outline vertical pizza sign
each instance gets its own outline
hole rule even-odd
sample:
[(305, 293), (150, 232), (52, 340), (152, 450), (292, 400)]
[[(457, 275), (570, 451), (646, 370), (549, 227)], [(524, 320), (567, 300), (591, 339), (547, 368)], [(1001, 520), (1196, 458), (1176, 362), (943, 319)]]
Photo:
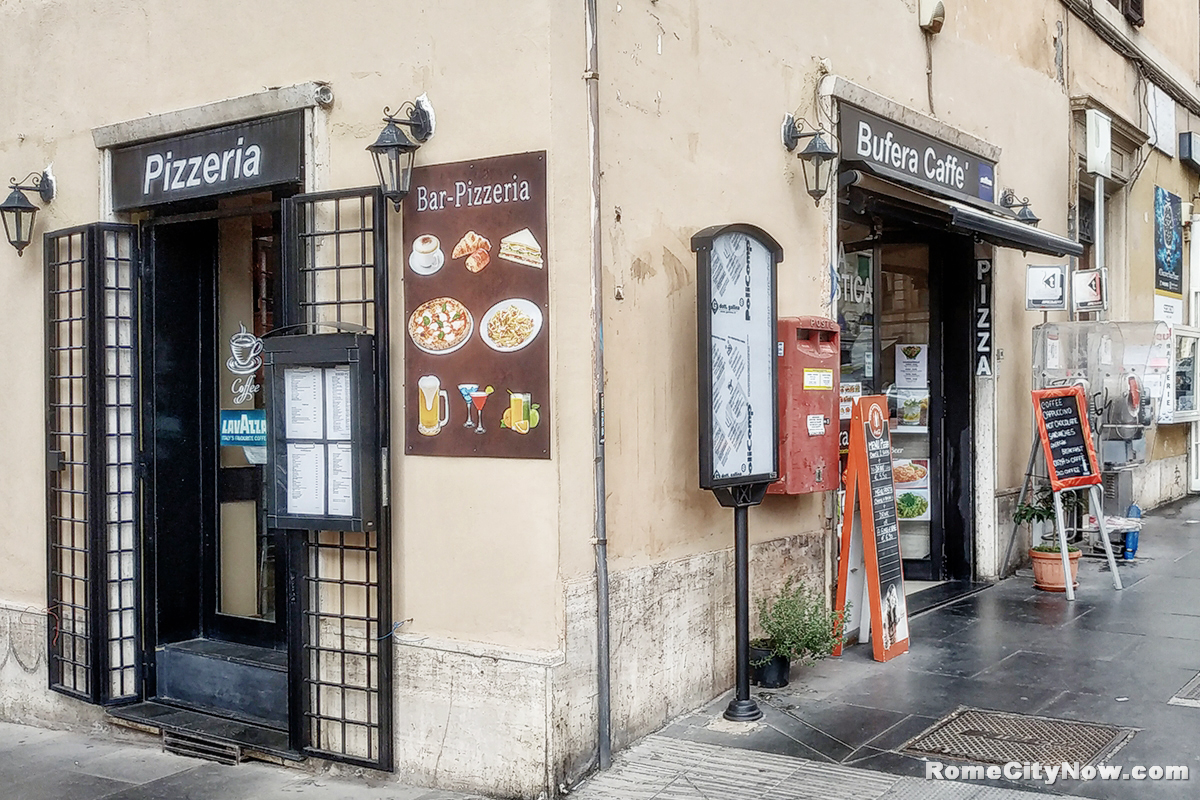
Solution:
[(477, 160), (414, 168), (411, 191), (404, 203), (403, 267), (405, 303), (405, 451), (409, 454), (525, 458), (550, 458), (549, 328), (548, 273), (553, 267), (547, 255), (546, 152), (535, 152)]

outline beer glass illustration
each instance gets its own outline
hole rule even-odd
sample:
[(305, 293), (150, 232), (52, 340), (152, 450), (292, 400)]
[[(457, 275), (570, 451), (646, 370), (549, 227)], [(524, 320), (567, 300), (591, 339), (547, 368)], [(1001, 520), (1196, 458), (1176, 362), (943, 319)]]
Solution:
[(449, 410), (449, 401), (447, 391), (440, 388), (440, 379), (434, 375), (426, 375), (420, 377), (418, 381), (418, 432), (423, 435), (430, 436), (438, 434), (443, 426), (447, 425)]

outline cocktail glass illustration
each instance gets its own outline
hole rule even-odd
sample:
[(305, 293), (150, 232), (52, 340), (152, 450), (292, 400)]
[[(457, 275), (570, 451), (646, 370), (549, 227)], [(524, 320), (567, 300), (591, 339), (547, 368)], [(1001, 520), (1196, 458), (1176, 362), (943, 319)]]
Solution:
[(477, 383), (464, 383), (457, 386), (466, 405), (467, 413), (463, 427), (468, 428), (473, 428), (475, 424), (472, 419), (471, 411), (472, 405), (472, 400), (471, 395), (480, 389)]
[(477, 390), (470, 394), (471, 400), (475, 408), (478, 412), (479, 421), (475, 431), (478, 435), (485, 433), (485, 428), (483, 422), (482, 412), (489, 395), (488, 391), (481, 391)]

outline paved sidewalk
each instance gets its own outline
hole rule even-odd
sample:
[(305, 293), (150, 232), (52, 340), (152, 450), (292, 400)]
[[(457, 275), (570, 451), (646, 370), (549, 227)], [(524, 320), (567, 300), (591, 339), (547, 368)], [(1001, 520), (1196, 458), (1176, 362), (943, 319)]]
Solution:
[[(1076, 602), (1033, 589), (1031, 577), (1020, 575), (912, 619), (910, 652), (886, 663), (874, 662), (866, 644), (848, 648), (845, 654), (793, 672), (791, 685), (783, 689), (754, 691), (765, 716), (758, 723), (734, 724), (722, 719), (728, 695), (674, 721), (651, 738), (621, 754), (613, 771), (595, 778), (577, 793), (589, 800), (652, 798), (995, 798), (1068, 794), (1105, 800), (1194, 800), (1200, 793), (1200, 691), (1192, 705), (1172, 703), (1200, 672), (1200, 500), (1192, 499), (1154, 512), (1146, 519), (1137, 560), (1118, 563), (1126, 589), (1116, 592), (1104, 559), (1083, 559)], [(1000, 711), (1017, 726), (995, 734), (968, 733), (1002, 760), (1025, 761), (1026, 744), (1072, 746), (1078, 733), (1062, 733), (1072, 722), (1109, 726), (1120, 731), (1097, 760), (1126, 770), (1123, 780), (1062, 780), (1050, 786), (1038, 779), (984, 781), (978, 786), (924, 780), (926, 760), (905, 748), (916, 737), (964, 708)], [(1135, 767), (1188, 766), (1189, 780), (1133, 780), (1129, 770)], [(1052, 735), (1030, 733), (1030, 719), (1068, 722)], [(983, 763), (985, 759), (968, 762), (945, 757), (945, 764)]]
[(692, 742), (654, 734), (616, 757), (612, 769), (592, 778), (572, 794), (573, 800), (1047, 800), (1044, 794), (954, 782), (934, 782), (786, 756)]
[(392, 780), (380, 780), (380, 774), (347, 769), (346, 776), (325, 775), (253, 762), (230, 766), (163, 753), (150, 738), (121, 742), (109, 736), (99, 740), (80, 733), (67, 733), (0, 722), (0, 797), (4, 800), (480, 800), (480, 796), (407, 787)]

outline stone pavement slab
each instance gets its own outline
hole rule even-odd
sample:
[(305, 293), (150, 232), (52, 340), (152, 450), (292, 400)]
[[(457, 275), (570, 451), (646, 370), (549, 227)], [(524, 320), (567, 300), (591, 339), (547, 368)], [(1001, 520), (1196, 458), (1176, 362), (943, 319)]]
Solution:
[(165, 753), (147, 736), (133, 741), (91, 738), (87, 734), (54, 731), (0, 722), (0, 799), (9, 800), (481, 800), (480, 796), (405, 786), (383, 773), (351, 770), (348, 777), (252, 762), (231, 766)]

